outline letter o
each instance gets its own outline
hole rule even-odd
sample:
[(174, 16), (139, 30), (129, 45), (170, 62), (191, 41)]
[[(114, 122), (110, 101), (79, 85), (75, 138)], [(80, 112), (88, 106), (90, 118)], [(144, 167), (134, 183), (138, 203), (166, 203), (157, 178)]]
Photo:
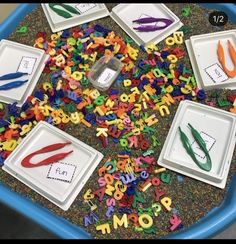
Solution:
[[(138, 221), (139, 219), (139, 223), (140, 225), (143, 229), (147, 229), (149, 228), (153, 225), (153, 221), (152, 217), (147, 214), (142, 214), (141, 216), (140, 214)], [(144, 222), (144, 219), (146, 219), (146, 221)], [(146, 222), (148, 223), (144, 223)]]

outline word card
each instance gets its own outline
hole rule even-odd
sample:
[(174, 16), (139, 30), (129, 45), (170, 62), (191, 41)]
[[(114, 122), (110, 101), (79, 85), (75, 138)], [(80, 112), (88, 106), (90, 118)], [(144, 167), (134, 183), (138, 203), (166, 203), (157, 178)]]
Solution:
[(116, 73), (117, 72), (109, 68), (106, 68), (100, 75), (98, 78), (97, 82), (103, 84), (105, 84), (111, 80), (112, 78)]
[(215, 83), (219, 83), (224, 81), (228, 79), (228, 76), (227, 75), (220, 66), (220, 65), (216, 63), (206, 68), (205, 71)]
[[(206, 144), (206, 147), (208, 151), (209, 152), (215, 143), (217, 141), (214, 138), (204, 132), (200, 132), (201, 137), (202, 137)], [(202, 159), (204, 159), (206, 157), (204, 152), (201, 149), (196, 141), (195, 140), (192, 144), (192, 148), (194, 152), (197, 156), (198, 157)]]
[(35, 64), (35, 63), (37, 59), (35, 58), (29, 57), (25, 57), (26, 56), (22, 57), (22, 58), (17, 71), (20, 72), (28, 73), (30, 75), (33, 71)]
[(71, 164), (61, 163), (63, 162), (56, 162), (58, 163), (53, 163), (50, 168), (48, 173), (47, 178), (64, 181), (65, 182), (71, 183), (72, 180), (76, 169), (76, 166)]
[(84, 13), (93, 8), (96, 7), (96, 4), (91, 4), (93, 3), (89, 4), (84, 3), (82, 4), (77, 4), (75, 7), (81, 12), (79, 13)]

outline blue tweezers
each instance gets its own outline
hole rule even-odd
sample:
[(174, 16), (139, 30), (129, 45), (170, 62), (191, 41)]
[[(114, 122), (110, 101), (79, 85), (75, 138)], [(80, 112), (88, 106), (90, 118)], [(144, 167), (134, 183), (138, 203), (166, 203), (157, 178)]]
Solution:
[[(27, 80), (19, 80), (0, 86), (0, 90), (8, 90), (20, 87), (21, 86), (25, 83), (28, 82), (28, 78)], [(14, 73), (10, 73), (2, 76), (0, 76), (0, 81), (4, 80), (8, 80), (15, 79), (21, 77), (25, 75), (28, 75), (28, 73), (18, 72)]]

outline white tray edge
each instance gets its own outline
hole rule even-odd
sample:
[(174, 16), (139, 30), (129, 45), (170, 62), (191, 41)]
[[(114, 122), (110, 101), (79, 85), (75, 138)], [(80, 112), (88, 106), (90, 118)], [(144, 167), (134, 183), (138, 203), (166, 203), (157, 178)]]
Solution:
[[(221, 115), (226, 116), (230, 116), (231, 119), (233, 119), (233, 124), (234, 128), (229, 138), (228, 138), (230, 141), (233, 140), (233, 134), (235, 134), (236, 133), (236, 129), (235, 125), (236, 121), (236, 117), (232, 114), (226, 113), (221, 112), (224, 110), (214, 109), (212, 107), (200, 104), (201, 103), (192, 102), (190, 103), (184, 103), (179, 111), (176, 113), (176, 117), (182, 116), (181, 115), (181, 110), (185, 110), (182, 107), (185, 107), (185, 109), (189, 106), (195, 107), (199, 107), (203, 109), (205, 109), (205, 111), (214, 111), (218, 114), (220, 113)], [(221, 181), (223, 178), (223, 173), (227, 164), (226, 162), (228, 158), (224, 157), (224, 161), (225, 161), (221, 170), (218, 175), (220, 176), (218, 176), (214, 174), (209, 173), (209, 177), (213, 179), (211, 180)], [(228, 144), (226, 149), (225, 154), (227, 154), (230, 150), (230, 144)], [(196, 169), (197, 173), (202, 174), (203, 171), (199, 169)], [(171, 130), (173, 130), (175, 126), (176, 120), (175, 122), (171, 128)], [(182, 113), (183, 115), (184, 111), (182, 111)], [(182, 164), (182, 165), (184, 164), (180, 163), (178, 164)], [(189, 169), (187, 166), (185, 167)], [(173, 135), (172, 138), (173, 140)], [(163, 158), (165, 155), (164, 153), (164, 155)], [(201, 177), (200, 175), (199, 177)], [(175, 129), (176, 131), (176, 128)], [(169, 139), (170, 141), (170, 138)], [(167, 151), (167, 148), (166, 149)]]
[[(144, 44), (141, 39), (132, 32), (120, 19), (114, 12), (110, 12), (110, 16), (120, 27), (122, 29), (140, 46), (142, 44)], [(124, 29), (124, 25), (126, 26)]]
[[(203, 38), (207, 39), (209, 37), (215, 37), (219, 38), (222, 36), (229, 34), (234, 34), (236, 38), (236, 28), (235, 30), (231, 30), (216, 32), (205, 34), (203, 34), (192, 36), (190, 38), (192, 46), (193, 53), (196, 58), (196, 52), (194, 48), (194, 43)], [(226, 81), (222, 83), (215, 83), (207, 85), (206, 83), (206, 85), (203, 83), (205, 89), (209, 90), (210, 89), (214, 89), (227, 87), (228, 88), (235, 89), (236, 87), (235, 81), (234, 83), (231, 81)], [(195, 59), (196, 61), (197, 66), (199, 67), (199, 63), (197, 59)], [(202, 73), (199, 69), (200, 76), (202, 77), (201, 73)]]
[(11, 41), (4, 39), (2, 39), (1, 42), (4, 43), (9, 43), (26, 48), (30, 49), (31, 50), (37, 51), (40, 53), (42, 53), (42, 56), (39, 62), (39, 64), (37, 68), (36, 67), (35, 75), (31, 77), (31, 81), (30, 79), (31, 84), (29, 85), (27, 90), (25, 92), (22, 99), (19, 101), (13, 100), (15, 99), (10, 99), (0, 96), (1, 101), (7, 104), (17, 102), (16, 106), (19, 107), (21, 107), (27, 99), (28, 96), (31, 95), (31, 94), (37, 83), (40, 77), (45, 66), (45, 62), (48, 60), (49, 56), (49, 55), (46, 54), (45, 51), (37, 48), (19, 43)]
[(66, 211), (67, 210), (68, 210), (71, 205), (74, 201), (75, 199), (82, 189), (92, 174), (93, 172), (99, 164), (102, 159), (105, 156), (102, 153), (98, 152), (98, 156), (96, 160), (94, 162), (92, 166), (89, 170), (86, 175), (86, 177), (84, 177), (81, 183), (77, 183), (79, 184), (74, 188), (76, 188), (75, 192), (71, 195), (73, 195), (72, 197), (68, 199), (68, 202), (66, 199), (66, 202), (64, 206), (62, 206), (62, 209)]
[(185, 40), (185, 44), (189, 55), (191, 65), (194, 72), (194, 75), (196, 79), (197, 86), (200, 90), (201, 89), (203, 88), (202, 81), (200, 77), (200, 75), (198, 71), (198, 68), (196, 64), (195, 58), (193, 52), (191, 43), (189, 39), (187, 40)]
[(34, 186), (33, 187), (24, 179), (23, 179), (17, 175), (7, 168), (7, 166), (3, 166), (4, 171), (8, 173), (21, 182), (39, 194), (43, 197), (57, 206), (63, 210), (66, 211), (68, 210), (78, 195), (82, 189), (86, 182), (89, 178), (93, 172), (93, 171), (97, 166), (101, 160), (102, 160), (103, 156), (100, 152), (97, 159), (94, 163), (93, 166), (87, 176), (88, 177), (85, 177), (80, 185), (75, 187), (76, 188), (75, 192), (68, 196), (68, 197), (64, 202), (60, 204), (60, 203), (51, 199), (47, 195), (45, 192), (40, 191), (40, 189), (39, 189)]
[(224, 88), (232, 90), (236, 89), (236, 84), (232, 83), (225, 84), (223, 83), (208, 85), (205, 86), (201, 77), (201, 75), (198, 68), (197, 61), (195, 57), (195, 55), (192, 44), (192, 40), (194, 41), (201, 38), (202, 37), (210, 37), (213, 35), (221, 35), (225, 34), (236, 33), (236, 29), (232, 29), (234, 30), (230, 30), (217, 32), (205, 34), (191, 36), (190, 39), (186, 40), (185, 42), (188, 52), (190, 59), (191, 64), (195, 75), (197, 84), (200, 89), (210, 90), (213, 89), (220, 89)]
[[(87, 171), (87, 173), (86, 177), (82, 177), (82, 183), (80, 180), (74, 187), (76, 193), (75, 197), (73, 191), (68, 195), (66, 196), (65, 200), (60, 203), (60, 201), (55, 199), (53, 196), (49, 197), (47, 193), (39, 188), (37, 188), (34, 184), (32, 185), (29, 184), (27, 178), (18, 176), (19, 175), (21, 175), (16, 171), (15, 170), (15, 166), (4, 164), (2, 168), (5, 171), (10, 174), (14, 177), (21, 181), (21, 182), (37, 192), (38, 193), (61, 208), (66, 211), (70, 206), (71, 205), (78, 194), (97, 166), (101, 160), (104, 156), (104, 155), (95, 149), (90, 146), (79, 140), (80, 144), (89, 150), (90, 152), (92, 148), (93, 149), (95, 154), (91, 163), (92, 165), (91, 167), (87, 169), (84, 173), (85, 175)], [(40, 121), (36, 126), (40, 125), (38, 126), (44, 125), (50, 127), (54, 127), (55, 130), (59, 130), (61, 134), (66, 134), (69, 139), (78, 141), (78, 139), (59, 129), (55, 127), (44, 121)], [(35, 132), (31, 132), (34, 130), (32, 130), (28, 133), (27, 137), (33, 134)], [(26, 140), (27, 138), (26, 137), (22, 140)], [(71, 198), (69, 197), (72, 196)]]
[(177, 21), (172, 27), (169, 31), (164, 34), (158, 36), (153, 40), (149, 42), (144, 42), (136, 35), (134, 31), (131, 31), (129, 27), (117, 16), (113, 10), (118, 7), (119, 7), (119, 5), (115, 6), (110, 13), (110, 17), (129, 35), (139, 46), (143, 44), (143, 45), (147, 45), (151, 43), (157, 44), (173, 33), (179, 29), (183, 26), (183, 24), (177, 16), (169, 9), (163, 4), (161, 4), (167, 11), (171, 11), (171, 14), (174, 15), (174, 16)]
[(45, 62), (48, 60), (49, 56), (48, 54), (44, 54), (44, 56), (40, 63), (39, 67), (38, 65), (36, 76), (34, 78), (34, 83), (33, 81), (29, 87), (28, 92), (27, 90), (22, 100), (19, 102), (17, 104), (18, 107), (21, 107), (27, 99), (32, 93), (35, 88), (35, 86), (36, 86), (41, 75), (45, 67)]
[[(166, 150), (168, 140), (169, 140), (171, 133), (170, 133), (172, 128), (170, 128), (167, 136), (157, 162), (158, 165), (162, 166), (179, 173), (198, 180), (204, 182), (222, 189), (224, 189), (226, 184), (228, 172), (230, 167), (230, 163), (226, 163), (224, 170), (223, 177), (222, 175), (223, 179), (220, 183), (213, 182), (203, 178), (194, 175), (171, 166), (164, 164), (166, 163), (161, 163), (164, 155), (164, 151)], [(229, 155), (226, 161), (226, 162), (230, 162), (232, 158), (234, 150), (234, 148), (236, 140), (236, 128), (234, 128), (234, 136), (229, 145), (228, 153)], [(196, 102), (186, 100), (180, 102), (179, 106), (172, 123), (173, 124), (176, 122), (179, 112), (184, 105), (187, 104), (195, 104)], [(222, 111), (222, 113), (231, 117), (235, 120), (236, 120), (236, 116), (235, 115), (231, 113), (217, 108), (211, 107), (212, 110), (221, 111)], [(199, 103), (199, 106), (203, 107), (208, 106)]]
[(196, 40), (201, 38), (202, 37), (208, 37), (220, 35), (226, 34), (230, 34), (231, 32), (236, 33), (236, 29), (230, 29), (232, 30), (221, 31), (215, 32), (204, 34), (194, 35), (189, 38), (192, 40)]
[(105, 5), (106, 4), (100, 4), (103, 8), (96, 12), (96, 16), (95, 13), (92, 13), (89, 15), (94, 14), (94, 17), (86, 18), (82, 20), (82, 18), (79, 22), (77, 19), (77, 21), (75, 20), (76, 23), (74, 24), (64, 24), (63, 27), (55, 27), (55, 26), (51, 20), (50, 22), (50, 18), (47, 10), (45, 6), (45, 4), (41, 4), (42, 7), (45, 15), (52, 31), (53, 33), (61, 31), (72, 27), (87, 23), (91, 21), (103, 18), (109, 16), (109, 12)]

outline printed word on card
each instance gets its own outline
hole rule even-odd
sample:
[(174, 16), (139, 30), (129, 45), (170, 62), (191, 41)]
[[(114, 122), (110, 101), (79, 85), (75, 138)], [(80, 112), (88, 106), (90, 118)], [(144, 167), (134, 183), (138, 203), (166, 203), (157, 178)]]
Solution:
[(117, 72), (109, 68), (106, 68), (100, 75), (98, 78), (97, 82), (101, 84), (105, 84), (109, 82), (116, 73)]
[(216, 63), (217, 64), (214, 64), (206, 68), (205, 71), (215, 83), (219, 83), (227, 80), (228, 78), (227, 74), (226, 74), (220, 66), (220, 65)]
[(30, 75), (33, 71), (35, 64), (36, 60), (37, 60), (36, 58), (28, 57), (22, 57), (22, 58), (17, 71), (19, 72), (28, 73)]
[[(200, 134), (205, 142), (206, 143), (206, 147), (209, 152), (214, 145), (216, 141), (214, 138), (204, 132), (201, 132)], [(194, 152), (196, 155), (196, 157), (200, 159), (204, 159), (205, 158), (205, 154), (199, 146), (197, 142), (195, 140), (192, 145), (192, 148)]]
[(50, 168), (48, 173), (47, 178), (58, 180), (66, 182), (71, 183), (72, 180), (76, 169), (76, 166), (71, 164), (61, 163), (63, 162), (56, 162), (58, 163), (53, 163)]
[(95, 5), (97, 4), (91, 4), (93, 3), (89, 4), (84, 3), (80, 4), (77, 4), (75, 7), (81, 12), (79, 13), (84, 13), (97, 6)]

